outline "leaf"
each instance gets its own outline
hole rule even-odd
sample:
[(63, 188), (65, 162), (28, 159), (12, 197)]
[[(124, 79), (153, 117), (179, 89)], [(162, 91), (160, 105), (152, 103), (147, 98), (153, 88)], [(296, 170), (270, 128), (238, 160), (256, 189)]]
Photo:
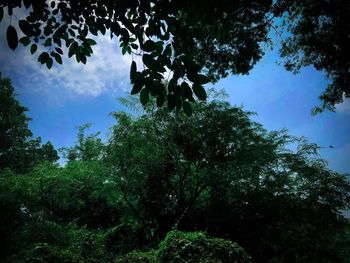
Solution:
[(143, 63), (150, 69), (154, 69), (158, 67), (157, 66), (156, 62), (151, 55), (145, 54), (144, 54), (142, 58)]
[(2, 21), (4, 14), (3, 7), (0, 7), (0, 23)]
[(53, 51), (51, 54), (55, 59), (57, 63), (62, 64), (62, 60), (61, 56), (57, 53), (53, 53)]
[(155, 42), (151, 40), (147, 40), (143, 45), (142, 49), (147, 52), (152, 52), (152, 51), (156, 50), (157, 46)]
[(94, 45), (96, 45), (96, 41), (92, 39), (86, 39), (86, 43), (91, 46)]
[(132, 84), (135, 80), (135, 77), (137, 70), (136, 62), (134, 61), (132, 61), (130, 71), (130, 79)]
[(47, 60), (46, 64), (49, 70), (50, 68), (51, 70), (52, 64), (53, 66), (53, 62), (52, 58), (49, 57)]
[(53, 39), (50, 38), (46, 39), (46, 40), (44, 44), (44, 46), (47, 46), (48, 47), (52, 45), (52, 40)]
[(165, 101), (164, 94), (162, 93), (158, 95), (156, 103), (157, 103), (157, 107), (161, 107), (163, 106)]
[(57, 53), (61, 54), (62, 56), (63, 52), (62, 49), (58, 47), (55, 48), (55, 49)]
[(80, 57), (80, 61), (84, 64), (86, 64), (87, 60), (86, 56), (83, 54), (81, 54)]
[(138, 49), (138, 45), (133, 43), (132, 42), (131, 47), (136, 50)]
[(192, 96), (192, 91), (189, 85), (185, 82), (184, 81), (181, 85), (184, 95), (187, 98), (191, 98)]
[(18, 36), (16, 30), (13, 26), (9, 25), (7, 29), (7, 39), (8, 45), (10, 49), (15, 50), (17, 48), (18, 44)]
[(104, 25), (102, 23), (100, 26), (99, 24), (99, 29), (103, 36), (104, 34), (105, 36), (106, 30), (106, 29)]
[(140, 100), (142, 105), (145, 106), (149, 100), (149, 93), (148, 89), (145, 88), (141, 90), (140, 96)]
[(183, 108), (186, 115), (189, 116), (192, 114), (192, 109), (191, 105), (188, 101), (184, 101), (183, 104)]
[(23, 2), (24, 6), (28, 9), (31, 5), (32, 0), (23, 0)]
[(76, 42), (74, 42), (70, 45), (68, 53), (68, 57), (72, 57), (75, 53), (76, 55), (76, 52), (78, 48), (78, 43)]
[(187, 78), (192, 82), (196, 82), (197, 78), (197, 76), (195, 72), (190, 71), (188, 72), (187, 73)]
[(131, 91), (131, 95), (133, 95), (138, 94), (141, 90), (143, 86), (143, 83), (141, 81), (137, 81), (134, 85)]
[(70, 28), (69, 27), (68, 31), (72, 37), (75, 37), (76, 35), (74, 31)]
[(37, 49), (37, 45), (35, 43), (31, 45), (31, 49), (30, 50), (31, 54), (34, 54), (35, 53)]
[(21, 43), (25, 46), (29, 45), (30, 41), (29, 37), (23, 37), (18, 41)]
[(33, 28), (31, 24), (30, 24), (25, 20), (20, 20), (19, 22), (19, 26), (23, 33), (30, 37), (31, 36), (35, 35), (34, 34)]
[(176, 102), (176, 109), (177, 111), (181, 110), (182, 106), (182, 99), (180, 98), (178, 98)]
[(174, 92), (175, 88), (177, 84), (177, 79), (173, 78), (169, 81), (168, 86), (168, 91), (169, 93)]
[(196, 83), (194, 83), (192, 87), (193, 91), (197, 97), (201, 100), (206, 100), (206, 96), (207, 97), (205, 89), (204, 90), (203, 86), (199, 85)]
[(47, 61), (49, 58), (49, 56), (47, 52), (43, 52), (39, 55), (38, 60), (41, 64), (47, 63)]
[(124, 46), (122, 49), (122, 56), (123, 54), (124, 56), (127, 51), (127, 46)]
[(196, 78), (195, 82), (199, 84), (205, 84), (211, 81), (209, 79), (207, 76), (199, 74), (200, 75), (196, 76)]
[(171, 112), (175, 107), (175, 95), (173, 94), (168, 94), (167, 98), (168, 104), (168, 108)]

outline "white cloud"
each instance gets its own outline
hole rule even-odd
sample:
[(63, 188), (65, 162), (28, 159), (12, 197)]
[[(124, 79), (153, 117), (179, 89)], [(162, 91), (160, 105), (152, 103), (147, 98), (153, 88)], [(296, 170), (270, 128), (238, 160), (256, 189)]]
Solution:
[(4, 35), (6, 32), (6, 27), (1, 25), (0, 31), (3, 35), (0, 45), (0, 71), (7, 76), (16, 77), (16, 81), (26, 88), (42, 92), (47, 92), (53, 96), (55, 92), (62, 92), (62, 89), (72, 96), (76, 95), (95, 96), (106, 93), (111, 94), (130, 90), (129, 74), (130, 64), (132, 59), (131, 56), (123, 56), (120, 51), (118, 42), (116, 38), (111, 40), (108, 31), (105, 36), (100, 36), (96, 38), (97, 45), (93, 46), (94, 53), (88, 59), (87, 64), (77, 63), (75, 57), (69, 59), (66, 52), (63, 56), (63, 66), (55, 63), (51, 70), (47, 69), (46, 65), (41, 65), (36, 59), (41, 52), (37, 51), (36, 55), (32, 56), (27, 48), (23, 48), (20, 43), (15, 53), (7, 47), (6, 39)]
[(337, 104), (336, 107), (336, 111), (339, 112), (347, 114), (350, 114), (350, 99), (345, 99), (344, 97), (344, 101), (340, 104)]

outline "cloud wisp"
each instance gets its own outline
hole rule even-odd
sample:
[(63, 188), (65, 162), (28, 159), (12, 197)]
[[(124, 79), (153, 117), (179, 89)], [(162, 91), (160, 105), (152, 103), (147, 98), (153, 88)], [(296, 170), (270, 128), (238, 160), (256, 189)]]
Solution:
[[(31, 55), (28, 49), (19, 45), (15, 53), (7, 47), (6, 37), (1, 37), (0, 48), (0, 70), (3, 74), (15, 79), (22, 86), (42, 92), (68, 92), (71, 96), (78, 95), (90, 96), (95, 97), (104, 93), (113, 94), (130, 90), (129, 73), (132, 56), (122, 55), (119, 49), (119, 45), (116, 39), (110, 39), (108, 33), (104, 36), (100, 36), (95, 38), (98, 44), (93, 47), (94, 54), (89, 58), (86, 65), (77, 62), (75, 57), (68, 58), (66, 54), (62, 56), (63, 60), (63, 65), (55, 64), (49, 71), (45, 65), (41, 65), (37, 60), (40, 49), (35, 55)], [(2, 23), (0, 32), (6, 32), (6, 26)]]

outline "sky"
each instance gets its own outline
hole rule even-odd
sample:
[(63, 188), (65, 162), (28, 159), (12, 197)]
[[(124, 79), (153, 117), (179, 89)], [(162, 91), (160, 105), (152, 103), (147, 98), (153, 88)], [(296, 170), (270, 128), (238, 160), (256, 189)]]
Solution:
[[(41, 136), (44, 142), (51, 141), (56, 148), (72, 146), (76, 140), (77, 126), (87, 123), (93, 123), (90, 132), (101, 131), (104, 136), (108, 135), (108, 130), (116, 121), (108, 114), (113, 111), (126, 110), (116, 99), (128, 95), (131, 88), (129, 81), (129, 72), (131, 57), (122, 55), (116, 38), (111, 40), (109, 36), (99, 36), (96, 40), (98, 44), (93, 48), (94, 53), (85, 65), (76, 63), (75, 58), (63, 58), (63, 65), (54, 64), (51, 70), (37, 62), (38, 52), (32, 56), (27, 48), (20, 46), (14, 52), (7, 47), (6, 38), (6, 28), (8, 24), (5, 18), (0, 25), (0, 71), (3, 77), (11, 78), (19, 101), (30, 110), (28, 114), (32, 119), (29, 126), (35, 136)], [(217, 89), (224, 89), (229, 96), (228, 99), (232, 105), (243, 105), (244, 109), (258, 113), (253, 118), (269, 130), (280, 130), (286, 128), (291, 135), (304, 136), (311, 142), (321, 145), (320, 154), (328, 163), (330, 168), (341, 173), (350, 173), (350, 104), (349, 100), (337, 106), (337, 112), (326, 111), (315, 116), (311, 116), (311, 109), (321, 103), (318, 97), (326, 87), (328, 82), (324, 73), (318, 72), (311, 67), (303, 68), (299, 74), (293, 75), (275, 62), (281, 61), (276, 48), (272, 50), (266, 50), (265, 56), (258, 62), (249, 75), (239, 76), (231, 76), (221, 80), (213, 86)]]

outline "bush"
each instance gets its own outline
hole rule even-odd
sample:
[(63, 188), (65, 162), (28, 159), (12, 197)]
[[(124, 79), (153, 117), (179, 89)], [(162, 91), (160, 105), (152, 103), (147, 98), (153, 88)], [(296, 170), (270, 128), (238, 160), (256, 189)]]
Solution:
[(158, 263), (207, 263), (211, 262), (224, 263), (242, 263), (251, 262), (250, 257), (245, 251), (245, 250), (236, 243), (227, 240), (216, 238), (212, 238), (201, 232), (189, 232), (189, 233), (177, 231), (170, 231), (167, 235), (164, 241), (161, 242), (159, 246), (158, 257)]

